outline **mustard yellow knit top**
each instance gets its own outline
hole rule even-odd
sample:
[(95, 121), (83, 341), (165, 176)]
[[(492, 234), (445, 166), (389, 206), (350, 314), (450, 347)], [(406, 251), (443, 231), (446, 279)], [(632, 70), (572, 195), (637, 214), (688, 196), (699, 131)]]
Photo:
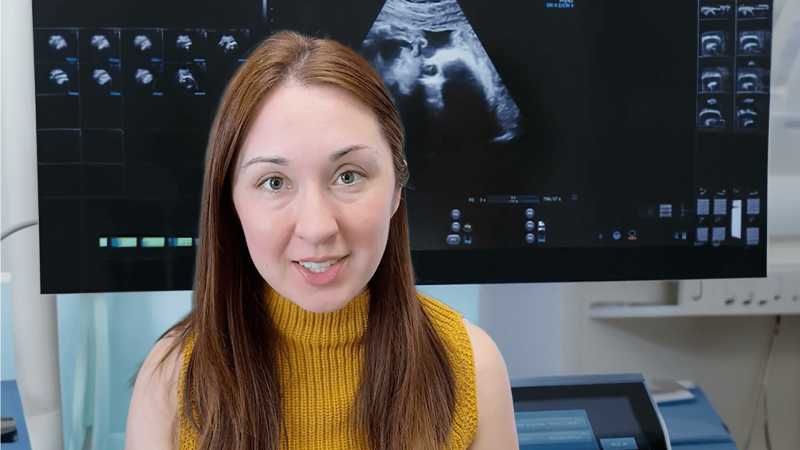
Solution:
[[(283, 435), (280, 441), (281, 449), (327, 450), (350, 449), (350, 416), (358, 385), (362, 358), (354, 359), (349, 355), (358, 338), (366, 329), (370, 295), (366, 292), (354, 298), (342, 309), (327, 313), (309, 312), (272, 290), (268, 297), (269, 306), (276, 325), (287, 345), (289, 364), (294, 370), (291, 376), (283, 356), (279, 357), (278, 365), (284, 406), (284, 417), (290, 449), (285, 449)], [(437, 300), (418, 293), (423, 307), (444, 344), (455, 373), (456, 383), (456, 406), (451, 441), (453, 450), (465, 450), (476, 436), (478, 415), (474, 361), (471, 343), (460, 314)], [(198, 449), (198, 436), (180, 407), (180, 450)], [(179, 377), (178, 405), (183, 405), (183, 390), (189, 359), (195, 340), (190, 337), (183, 351), (183, 366)]]

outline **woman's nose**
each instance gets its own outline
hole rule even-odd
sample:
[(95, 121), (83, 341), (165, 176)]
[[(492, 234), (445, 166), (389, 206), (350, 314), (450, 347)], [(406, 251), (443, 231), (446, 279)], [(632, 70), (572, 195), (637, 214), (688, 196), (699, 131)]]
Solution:
[(332, 202), (323, 190), (315, 188), (316, 189), (309, 189), (301, 195), (297, 197), (295, 235), (312, 245), (322, 245), (338, 232), (338, 223)]

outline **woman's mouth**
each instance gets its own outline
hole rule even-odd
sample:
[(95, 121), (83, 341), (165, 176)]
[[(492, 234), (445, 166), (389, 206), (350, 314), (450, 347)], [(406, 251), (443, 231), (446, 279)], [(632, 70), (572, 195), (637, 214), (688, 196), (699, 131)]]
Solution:
[(330, 259), (318, 262), (302, 261), (295, 261), (293, 264), (303, 277), (306, 282), (313, 285), (322, 285), (327, 284), (334, 280), (341, 270), (347, 261), (347, 256)]
[(317, 273), (323, 273), (326, 271), (342, 258), (337, 258), (335, 259), (331, 259), (327, 261), (317, 263), (315, 262), (311, 262), (299, 261), (298, 264), (312, 272)]

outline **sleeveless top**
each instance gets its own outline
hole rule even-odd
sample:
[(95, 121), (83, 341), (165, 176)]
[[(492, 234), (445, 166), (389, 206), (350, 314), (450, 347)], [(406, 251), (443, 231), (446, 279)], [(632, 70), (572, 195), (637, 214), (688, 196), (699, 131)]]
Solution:
[[(280, 443), (280, 448), (334, 450), (352, 448), (350, 418), (359, 380), (362, 358), (354, 359), (351, 354), (357, 339), (366, 330), (369, 302), (368, 291), (360, 294), (339, 310), (326, 313), (309, 312), (270, 289), (268, 297), (269, 306), (273, 319), (287, 346), (289, 361), (282, 361), (283, 357), (279, 357), (278, 365), (285, 424), (290, 448), (286, 448), (282, 433)], [(476, 434), (478, 415), (474, 360), (471, 342), (460, 314), (437, 300), (417, 292), (423, 307), (444, 345), (455, 374), (456, 384), (455, 414), (451, 432), (451, 450), (464, 450), (471, 444)], [(178, 385), (179, 425), (180, 450), (193, 450), (198, 448), (198, 436), (181, 408), (187, 369), (195, 338), (191, 334), (183, 351), (183, 362)]]

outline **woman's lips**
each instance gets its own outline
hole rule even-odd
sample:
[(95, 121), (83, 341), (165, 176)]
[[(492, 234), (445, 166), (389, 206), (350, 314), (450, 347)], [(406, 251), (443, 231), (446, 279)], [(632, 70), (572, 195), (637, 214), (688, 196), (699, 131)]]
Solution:
[(333, 281), (341, 271), (347, 260), (347, 256), (341, 258), (333, 265), (323, 272), (319, 273), (311, 271), (297, 262), (292, 262), (307, 283), (317, 286), (327, 284)]

